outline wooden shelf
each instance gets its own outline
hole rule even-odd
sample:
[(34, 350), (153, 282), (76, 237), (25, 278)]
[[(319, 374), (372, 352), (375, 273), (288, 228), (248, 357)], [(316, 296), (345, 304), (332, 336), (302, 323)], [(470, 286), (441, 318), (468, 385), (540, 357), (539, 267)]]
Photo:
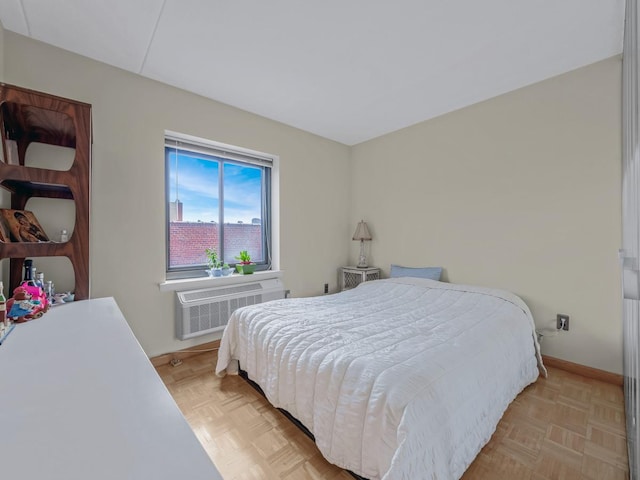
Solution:
[[(91, 105), (15, 86), (0, 83), (0, 140), (2, 157), (0, 161), (0, 186), (11, 193), (11, 208), (23, 210), (31, 197), (53, 198), (72, 200), (75, 205), (76, 215), (73, 234), (67, 243), (0, 243), (0, 258), (10, 258), (10, 293), (22, 279), (22, 267), (25, 257), (65, 256), (69, 258), (75, 274), (75, 299), (80, 300), (89, 298), (89, 217), (91, 153)], [(32, 143), (39, 143), (74, 148), (75, 154), (72, 166), (67, 170), (54, 170), (24, 166), (27, 147)]]
[(13, 180), (5, 180), (0, 182), (0, 186), (14, 194), (26, 195), (30, 197), (41, 197), (67, 199), (73, 200), (73, 195), (69, 187), (62, 185), (43, 184), (32, 182), (24, 182)]

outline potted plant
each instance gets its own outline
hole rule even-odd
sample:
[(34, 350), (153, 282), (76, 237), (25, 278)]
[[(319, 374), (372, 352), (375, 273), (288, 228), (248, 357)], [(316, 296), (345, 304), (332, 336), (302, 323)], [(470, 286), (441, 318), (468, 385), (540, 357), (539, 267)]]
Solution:
[(233, 271), (227, 263), (224, 263), (221, 270), (222, 276), (228, 276), (232, 274), (233, 272)]
[(207, 248), (205, 251), (207, 258), (207, 262), (210, 270), (209, 271), (210, 276), (218, 277), (222, 276), (222, 262), (218, 259), (217, 252), (212, 248)]
[(255, 264), (251, 262), (251, 258), (247, 250), (242, 250), (239, 255), (234, 258), (240, 261), (236, 265), (236, 270), (241, 274), (254, 274)]

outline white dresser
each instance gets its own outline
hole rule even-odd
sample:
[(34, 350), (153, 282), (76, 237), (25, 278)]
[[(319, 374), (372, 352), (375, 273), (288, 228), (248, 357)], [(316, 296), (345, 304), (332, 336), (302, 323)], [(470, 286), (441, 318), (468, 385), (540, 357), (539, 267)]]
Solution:
[(0, 477), (15, 480), (103, 480), (173, 480), (180, 478), (211, 480), (222, 479), (138, 343), (114, 300), (106, 298), (75, 302), (53, 308), (40, 319), (18, 325), (0, 347)]

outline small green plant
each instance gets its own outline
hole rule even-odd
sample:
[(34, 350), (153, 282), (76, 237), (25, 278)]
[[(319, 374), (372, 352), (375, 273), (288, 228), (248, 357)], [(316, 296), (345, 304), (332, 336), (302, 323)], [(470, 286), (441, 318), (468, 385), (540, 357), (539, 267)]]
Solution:
[(239, 255), (234, 258), (241, 261), (239, 263), (244, 265), (252, 263), (251, 262), (251, 258), (247, 250), (242, 250)]
[(207, 261), (209, 268), (213, 269), (214, 268), (220, 268), (222, 264), (222, 260), (218, 259), (217, 252), (212, 248), (207, 248), (205, 251), (207, 257)]

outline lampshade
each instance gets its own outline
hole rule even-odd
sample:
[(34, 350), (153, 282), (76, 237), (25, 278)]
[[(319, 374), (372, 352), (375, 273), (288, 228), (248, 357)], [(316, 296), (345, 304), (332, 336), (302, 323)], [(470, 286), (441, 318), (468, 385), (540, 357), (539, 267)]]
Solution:
[(367, 226), (366, 221), (365, 223), (362, 219), (358, 224), (355, 232), (353, 236), (353, 240), (363, 241), (364, 240), (373, 240)]

